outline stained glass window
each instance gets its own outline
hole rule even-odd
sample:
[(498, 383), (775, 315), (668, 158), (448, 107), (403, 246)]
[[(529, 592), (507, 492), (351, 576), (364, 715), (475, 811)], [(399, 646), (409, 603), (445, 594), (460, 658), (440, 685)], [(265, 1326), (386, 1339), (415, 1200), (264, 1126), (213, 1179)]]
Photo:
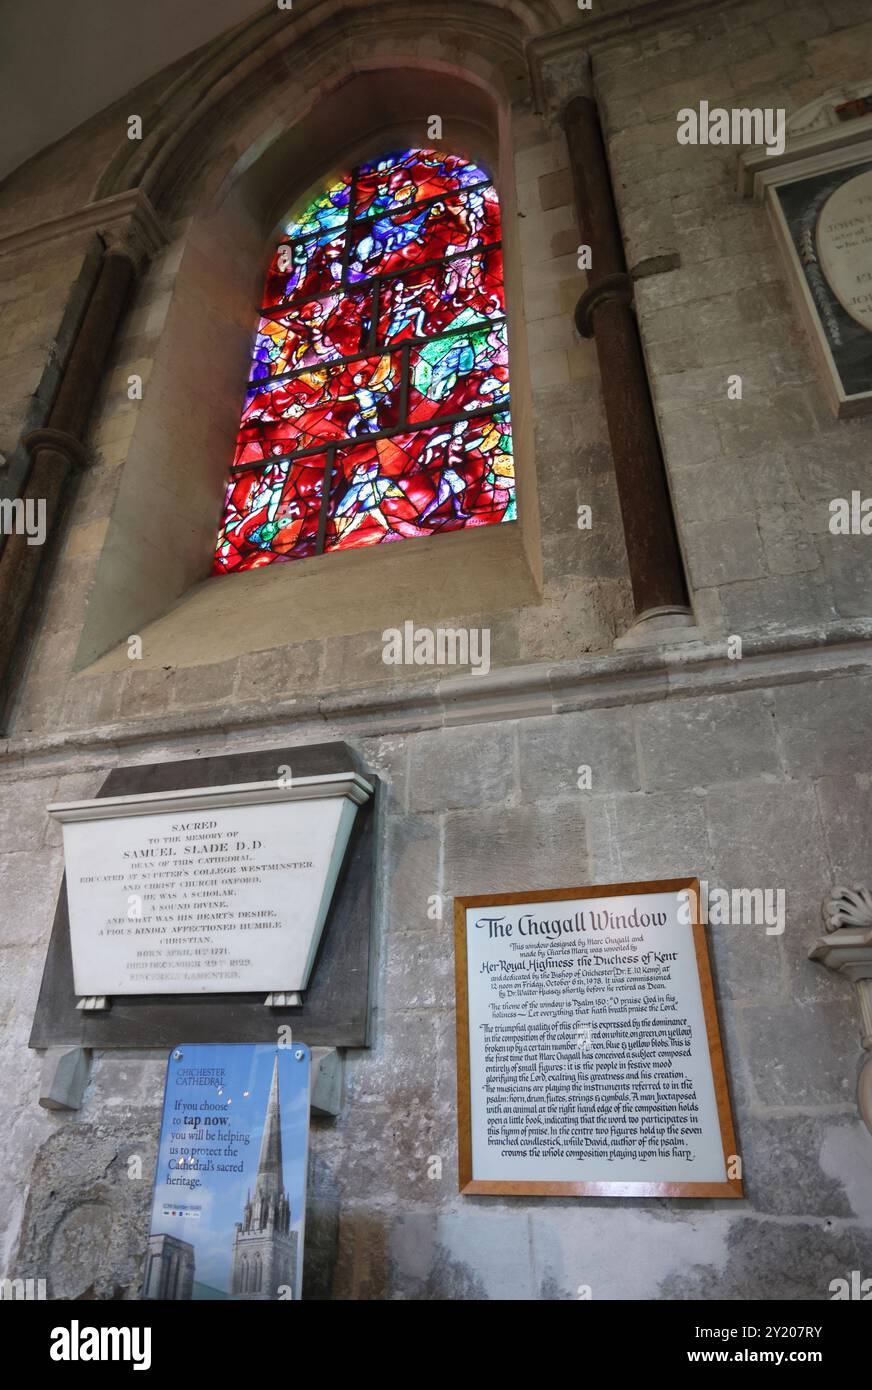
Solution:
[(486, 172), (462, 158), (414, 148), (366, 163), (329, 184), (286, 229), (268, 271), (248, 387), (215, 558), (216, 573), (253, 569), (277, 561), (513, 520), (515, 504), (499, 198)]

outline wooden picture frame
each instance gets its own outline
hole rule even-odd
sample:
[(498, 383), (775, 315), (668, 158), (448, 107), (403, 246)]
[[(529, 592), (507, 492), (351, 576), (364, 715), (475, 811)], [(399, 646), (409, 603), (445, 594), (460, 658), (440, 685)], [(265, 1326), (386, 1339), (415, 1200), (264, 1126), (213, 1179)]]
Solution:
[[(698, 877), (681, 879), (591, 886), (552, 890), (464, 896), (454, 898), (459, 1166), (459, 1190), (462, 1195), (703, 1198), (743, 1198), (742, 1178), (729, 1178), (730, 1163), (737, 1154), (731, 1106), (705, 931), (699, 919), (700, 886)], [(694, 949), (726, 1176), (725, 1182), (664, 1181), (501, 1181), (478, 1179), (473, 1174), (472, 1103), (470, 1058), (467, 911), (471, 908), (570, 901), (634, 895), (678, 893), (690, 889), (695, 906), (691, 925)]]

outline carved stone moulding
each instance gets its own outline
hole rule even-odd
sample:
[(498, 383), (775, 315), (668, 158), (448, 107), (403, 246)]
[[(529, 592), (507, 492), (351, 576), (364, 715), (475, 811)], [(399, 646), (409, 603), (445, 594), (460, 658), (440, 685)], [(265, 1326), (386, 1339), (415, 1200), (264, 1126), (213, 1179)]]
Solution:
[(0, 237), (0, 256), (10, 254), (60, 238), (69, 238), (86, 231), (97, 231), (108, 250), (127, 255), (139, 270), (144, 261), (152, 258), (169, 241), (169, 232), (143, 189), (136, 188), (90, 203), (75, 211)]
[[(838, 887), (823, 901), (822, 910), (825, 934), (809, 953), (809, 958), (849, 980), (855, 988), (860, 1018), (862, 1048), (872, 1053), (872, 890), (865, 887)], [(868, 1057), (858, 1079), (858, 1103), (861, 1116), (867, 1128), (872, 1134), (872, 1057)]]

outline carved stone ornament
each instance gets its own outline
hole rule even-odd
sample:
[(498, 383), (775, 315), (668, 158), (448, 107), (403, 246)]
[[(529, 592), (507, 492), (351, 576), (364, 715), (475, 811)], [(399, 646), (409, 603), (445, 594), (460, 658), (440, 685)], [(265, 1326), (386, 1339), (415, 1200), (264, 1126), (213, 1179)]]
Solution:
[[(854, 985), (860, 1016), (861, 1039), (864, 1050), (872, 1054), (872, 890), (859, 886), (852, 888), (838, 887), (823, 901), (822, 910), (825, 934), (808, 954), (811, 959), (849, 980)], [(872, 1134), (872, 1055), (866, 1061), (858, 1080), (858, 1104), (861, 1116), (867, 1128)]]
[(826, 932), (831, 933), (846, 927), (872, 927), (872, 890), (864, 887), (849, 888), (837, 887), (829, 897), (825, 899), (822, 905), (822, 914)]

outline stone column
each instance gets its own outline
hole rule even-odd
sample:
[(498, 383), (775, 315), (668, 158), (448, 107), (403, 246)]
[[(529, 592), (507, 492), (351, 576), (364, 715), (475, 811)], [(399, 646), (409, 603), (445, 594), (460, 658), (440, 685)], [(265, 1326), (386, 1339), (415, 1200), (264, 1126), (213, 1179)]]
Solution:
[(110, 230), (101, 232), (107, 245), (103, 261), (45, 428), (34, 430), (24, 439), (31, 461), (21, 497), (24, 506), (45, 506), (45, 544), (31, 545), (22, 529), (7, 536), (0, 557), (0, 705), (8, 700), (12, 682), (12, 666), (49, 542), (62, 513), (67, 483), (71, 473), (84, 464), (85, 450), (82, 442), (110, 349), (132, 285), (151, 252), (161, 243), (155, 234), (156, 219), (145, 199), (146, 215), (137, 204), (120, 225), (110, 223)]
[(595, 340), (627, 551), (636, 617), (633, 632), (644, 633), (691, 624), (692, 620), (659, 439), (633, 303), (633, 283), (628, 273), (593, 88), (586, 94), (573, 97), (562, 110), (582, 241), (592, 249), (589, 284), (576, 309), (576, 324), (581, 335)]

